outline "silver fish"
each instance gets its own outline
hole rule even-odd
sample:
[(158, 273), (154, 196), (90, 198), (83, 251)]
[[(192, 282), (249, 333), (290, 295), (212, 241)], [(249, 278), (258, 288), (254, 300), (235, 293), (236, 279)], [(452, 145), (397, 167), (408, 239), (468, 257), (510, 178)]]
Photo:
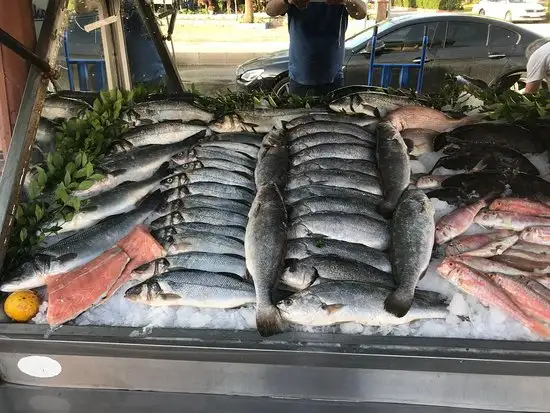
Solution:
[(354, 197), (362, 199), (369, 203), (381, 203), (382, 197), (370, 193), (364, 192), (349, 188), (340, 188), (329, 186), (314, 184), (311, 185), (290, 190), (285, 192), (285, 199), (288, 204), (292, 204), (306, 198), (309, 198), (315, 196), (325, 196), (348, 197)]
[(259, 148), (262, 142), (263, 134), (253, 133), (240, 131), (242, 132), (221, 133), (215, 134), (208, 137), (206, 141), (224, 141), (237, 142), (255, 146)]
[(435, 236), (434, 206), (422, 190), (410, 190), (404, 193), (393, 215), (392, 230), (392, 243), (391, 248), (392, 272), (398, 285), (397, 289), (388, 296), (384, 304), (385, 309), (397, 317), (404, 317), (411, 307), (417, 283), (424, 274), (430, 262)]
[(173, 172), (176, 173), (187, 172), (203, 168), (214, 168), (241, 173), (252, 178), (254, 174), (254, 168), (248, 167), (244, 165), (238, 163), (234, 163), (224, 159), (204, 158), (201, 160), (191, 161), (187, 163), (180, 164), (172, 167)]
[(305, 172), (301, 175), (294, 175), (289, 178), (286, 188), (289, 190), (313, 184), (332, 186), (340, 188), (349, 188), (368, 193), (378, 195), (382, 195), (382, 190), (378, 178), (362, 173), (349, 171), (331, 170), (316, 170), (318, 171)]
[(56, 125), (52, 122), (45, 118), (40, 118), (40, 119), (35, 139), (35, 145), (39, 148), (42, 153), (47, 153), (55, 151), (56, 143)]
[(199, 182), (216, 182), (221, 184), (239, 186), (255, 191), (255, 185), (253, 180), (244, 175), (237, 172), (233, 172), (214, 168), (202, 168), (196, 170), (170, 176), (162, 180), (160, 185), (164, 190), (171, 189)]
[(352, 159), (332, 158), (328, 158), (319, 158), (296, 165), (291, 168), (289, 172), (292, 175), (299, 175), (305, 172), (327, 169), (335, 169), (345, 171), (351, 171), (364, 173), (372, 176), (379, 177), (378, 169), (375, 163), (369, 161)]
[(376, 210), (376, 204), (370, 204), (359, 198), (340, 197), (330, 196), (319, 196), (317, 197), (305, 198), (295, 203), (290, 206), (290, 219), (291, 221), (301, 216), (313, 213), (322, 212), (334, 212), (358, 214), (362, 214), (374, 219), (385, 221), (385, 220)]
[(180, 142), (192, 136), (198, 136), (202, 137), (206, 136), (207, 129), (205, 126), (201, 126), (186, 124), (179, 121), (166, 121), (161, 123), (139, 126), (133, 128), (121, 135), (110, 149), (109, 154), (123, 153), (130, 151), (135, 148), (150, 145), (162, 145)]
[(91, 261), (112, 247), (134, 229), (136, 225), (141, 224), (157, 207), (163, 200), (160, 191), (156, 191), (143, 201), (138, 208), (124, 214), (113, 216), (96, 224), (90, 228), (84, 229), (38, 252), (12, 272), (6, 275), (6, 281), (0, 287), (0, 291), (9, 292), (35, 288), (45, 285), (46, 277), (50, 275), (64, 273), (77, 268)]
[(178, 154), (172, 158), (173, 162), (179, 165), (195, 161), (202, 161), (208, 159), (222, 159), (246, 166), (250, 168), (254, 168), (256, 164), (256, 157), (250, 157), (249, 155), (229, 149), (218, 147), (202, 147), (198, 145), (193, 148)]
[(232, 225), (245, 227), (247, 222), (247, 218), (238, 214), (213, 208), (201, 207), (196, 207), (198, 208), (187, 209), (172, 213), (162, 217), (158, 218), (151, 222), (150, 227), (153, 229), (157, 229), (186, 222), (202, 222), (214, 225)]
[(345, 280), (378, 283), (390, 287), (395, 287), (395, 283), (391, 274), (380, 270), (364, 263), (348, 260), (335, 256), (321, 256), (314, 255), (307, 258), (299, 260), (287, 260), (285, 264), (285, 269), (281, 277), (281, 282), (287, 286), (297, 291), (307, 288), (319, 278), (335, 280)]
[(255, 295), (254, 286), (230, 275), (200, 271), (188, 270), (184, 271), (172, 271), (160, 277), (152, 278), (127, 290), (125, 294), (126, 299), (152, 306), (187, 306), (203, 308), (217, 308), (224, 309), (237, 308), (255, 302)]
[(298, 117), (317, 111), (314, 109), (269, 109), (266, 110), (239, 111), (235, 114), (223, 116), (210, 125), (210, 129), (215, 132), (237, 132), (242, 131), (258, 133), (268, 133), (272, 128), (282, 129), (285, 123)]
[(257, 187), (263, 186), (272, 182), (276, 184), (280, 190), (284, 190), (287, 181), (288, 163), (288, 149), (286, 146), (286, 137), (283, 130), (275, 130), (270, 132), (264, 137), (261, 148), (258, 154), (258, 161), (255, 172), (255, 182)]
[(376, 162), (376, 154), (374, 150), (363, 145), (347, 144), (322, 144), (313, 147), (307, 148), (295, 154), (291, 159), (291, 165), (295, 166), (314, 159), (325, 158), (333, 158), (352, 159)]
[(227, 273), (234, 274), (242, 278), (246, 278), (246, 268), (244, 259), (239, 256), (196, 251), (194, 252), (187, 252), (158, 259), (142, 265), (132, 271), (132, 279), (144, 281), (152, 277), (176, 270), (196, 270), (220, 273)]
[(41, 113), (41, 117), (51, 120), (62, 119), (66, 119), (79, 116), (84, 111), (93, 108), (87, 103), (77, 99), (58, 96), (56, 95), (50, 95), (45, 99), (43, 108)]
[(251, 204), (254, 198), (254, 193), (245, 187), (221, 184), (222, 183), (208, 182), (198, 182), (165, 191), (166, 197), (166, 201), (172, 201), (177, 199), (195, 195), (203, 195), (223, 198)]
[(328, 121), (318, 121), (301, 125), (300, 125), (288, 131), (288, 141), (292, 142), (298, 138), (320, 132), (340, 133), (353, 135), (360, 139), (371, 143), (376, 144), (376, 139), (374, 135), (363, 128), (359, 126), (351, 124)]
[(239, 226), (221, 225), (216, 225), (199, 222), (188, 222), (165, 227), (152, 231), (152, 235), (158, 240), (163, 240), (172, 235), (176, 236), (180, 234), (184, 234), (188, 232), (198, 232), (210, 234), (219, 235), (226, 237), (231, 237), (244, 243), (245, 229)]
[(207, 141), (200, 144), (201, 147), (206, 148), (210, 147), (215, 148), (221, 148), (225, 149), (246, 154), (254, 158), (257, 157), (258, 151), (260, 149), (256, 146), (245, 143), (228, 141)]
[(356, 113), (381, 117), (385, 116), (388, 112), (405, 105), (421, 106), (421, 103), (408, 97), (387, 94), (382, 92), (369, 91), (367, 92), (360, 92), (340, 98), (330, 103), (329, 106), (333, 111), (351, 114)]
[(214, 116), (210, 113), (203, 110), (191, 104), (177, 100), (161, 100), (157, 101), (148, 101), (135, 104), (132, 109), (139, 117), (139, 119), (148, 119), (157, 122), (168, 120), (179, 120), (184, 122), (188, 122), (197, 120), (206, 123), (211, 122)]
[(338, 133), (322, 132), (318, 132), (311, 135), (307, 135), (294, 140), (289, 147), (290, 154), (293, 155), (307, 148), (323, 144), (350, 144), (363, 145), (370, 148), (374, 147), (374, 144), (362, 140), (352, 135)]
[(384, 193), (384, 201), (380, 204), (379, 210), (383, 216), (390, 217), (402, 193), (410, 185), (410, 160), (406, 146), (399, 133), (391, 123), (387, 122), (380, 122), (377, 131), (378, 141), (377, 152), (378, 164), (382, 186)]
[(443, 318), (447, 317), (447, 305), (429, 300), (416, 300), (410, 310), (405, 317), (399, 318), (384, 310), (383, 305), (385, 299), (391, 289), (378, 284), (352, 281), (335, 281), (331, 280), (310, 287), (278, 303), (278, 307), (283, 318), (292, 323), (314, 326), (320, 326), (351, 322), (373, 326), (405, 324), (420, 319)]
[(244, 257), (244, 244), (236, 239), (219, 235), (201, 232), (187, 232), (165, 237), (160, 243), (166, 251), (168, 255), (175, 255), (188, 252), (207, 252), (221, 254), (230, 254)]
[(289, 122), (285, 126), (288, 130), (300, 125), (317, 121), (328, 121), (335, 122), (352, 124), (363, 127), (373, 126), (379, 121), (377, 117), (360, 114), (355, 114), (351, 115), (342, 113), (316, 113), (302, 116)]
[(382, 251), (388, 248), (390, 239), (389, 227), (387, 223), (358, 214), (328, 213), (316, 213), (297, 218), (290, 227), (288, 233), (288, 239), (311, 237), (325, 237), (343, 241), (362, 244)]
[(233, 212), (247, 217), (249, 210), (249, 206), (243, 203), (233, 200), (203, 195), (191, 195), (186, 197), (181, 198), (162, 204), (155, 212), (159, 217), (177, 211), (191, 208), (204, 207), (213, 208)]
[(287, 259), (303, 259), (313, 255), (332, 256), (362, 263), (376, 268), (387, 273), (391, 272), (391, 266), (388, 254), (360, 244), (347, 242), (326, 238), (299, 238), (289, 240), (287, 244)]
[(268, 336), (282, 331), (283, 327), (280, 317), (271, 297), (276, 283), (281, 273), (286, 251), (286, 212), (283, 199), (276, 184), (268, 184), (259, 187), (256, 197), (250, 210), (248, 224), (246, 228), (245, 243), (246, 266), (254, 282), (256, 293), (256, 317), (257, 329), (262, 336)]

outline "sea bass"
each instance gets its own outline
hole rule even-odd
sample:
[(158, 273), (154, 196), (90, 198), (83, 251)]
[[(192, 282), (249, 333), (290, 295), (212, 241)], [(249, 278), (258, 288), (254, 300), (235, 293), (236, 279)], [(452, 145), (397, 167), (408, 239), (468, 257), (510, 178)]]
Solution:
[(290, 129), (303, 124), (319, 121), (326, 121), (342, 123), (353, 124), (362, 127), (366, 127), (375, 126), (379, 119), (373, 116), (358, 114), (349, 115), (342, 113), (313, 113), (296, 118), (285, 125), (286, 129)]
[(439, 219), (440, 220), (436, 223), (435, 232), (435, 237), (436, 243), (440, 245), (457, 237), (467, 231), (474, 221), (474, 219), (480, 210), (486, 206), (487, 202), (485, 200), (481, 200), (473, 204), (455, 210), (449, 214)]
[(291, 190), (285, 192), (285, 199), (288, 204), (292, 204), (306, 198), (309, 198), (313, 196), (324, 196), (351, 197), (359, 198), (370, 204), (378, 204), (382, 200), (381, 196), (348, 188), (341, 188), (316, 184), (312, 184), (312, 185), (301, 187)]
[(164, 238), (160, 243), (168, 255), (175, 255), (188, 252), (206, 252), (222, 254), (230, 254), (244, 257), (244, 244), (240, 241), (232, 238), (219, 235), (201, 232), (190, 232), (182, 232), (176, 235), (172, 235)]
[(336, 158), (349, 159), (364, 160), (373, 162), (376, 161), (376, 155), (374, 150), (363, 145), (347, 144), (323, 144), (308, 148), (296, 153), (291, 159), (291, 165), (295, 166), (308, 161), (321, 158)]
[(160, 100), (158, 101), (148, 101), (135, 104), (132, 109), (134, 113), (138, 115), (139, 119), (146, 119), (158, 122), (166, 120), (179, 120), (185, 122), (196, 121), (200, 121), (206, 124), (212, 120), (214, 116), (210, 113), (200, 109), (192, 104), (179, 100)]
[(249, 177), (253, 177), (254, 173), (254, 168), (243, 165), (239, 163), (235, 163), (224, 159), (204, 158), (200, 160), (191, 161), (184, 163), (171, 167), (172, 171), (175, 173), (187, 172), (203, 168), (213, 168), (241, 173)]
[(421, 106), (421, 103), (406, 96), (401, 96), (372, 91), (366, 91), (357, 93), (337, 99), (328, 105), (334, 112), (343, 112), (348, 114), (357, 113), (363, 114), (371, 116), (384, 117), (387, 113), (403, 106)]
[(376, 146), (372, 143), (364, 141), (352, 135), (337, 133), (323, 132), (319, 132), (311, 135), (307, 135), (296, 139), (292, 142), (289, 148), (291, 156), (302, 150), (322, 144), (348, 144), (363, 145), (369, 148)]
[(50, 95), (45, 99), (41, 114), (41, 117), (53, 121), (59, 119), (67, 119), (73, 117), (77, 117), (86, 110), (91, 110), (92, 108), (89, 104), (81, 100), (54, 95)]
[(240, 186), (255, 192), (255, 185), (253, 180), (249, 177), (238, 172), (234, 172), (213, 168), (202, 168), (196, 170), (170, 176), (162, 180), (160, 185), (164, 190), (171, 189), (199, 182), (214, 182), (227, 185)]
[(202, 147), (200, 144), (194, 147), (183, 151), (173, 156), (172, 161), (177, 164), (180, 165), (195, 161), (202, 161), (208, 159), (221, 159), (242, 165), (252, 169), (255, 168), (256, 162), (256, 158), (244, 153), (221, 147)]
[(290, 190), (313, 184), (332, 186), (340, 188), (349, 188), (376, 195), (382, 195), (382, 191), (378, 178), (365, 174), (357, 172), (333, 170), (316, 170), (318, 171), (305, 172), (301, 175), (292, 175), (289, 179), (286, 188)]
[(182, 234), (189, 232), (198, 232), (219, 235), (236, 239), (244, 243), (245, 229), (239, 226), (221, 225), (216, 225), (198, 222), (187, 222), (171, 226), (163, 227), (157, 230), (152, 231), (152, 234), (156, 239), (161, 240), (165, 239), (170, 236)]
[(301, 216), (319, 212), (335, 212), (357, 214), (362, 214), (377, 220), (385, 221), (385, 218), (380, 215), (376, 210), (374, 204), (365, 203), (365, 201), (358, 198), (327, 196), (320, 196), (316, 197), (306, 198), (290, 205), (290, 219), (293, 220)]
[(465, 117), (461, 119), (451, 119), (441, 112), (437, 110), (425, 107), (413, 106), (404, 106), (393, 111), (386, 116), (384, 120), (391, 122), (398, 130), (422, 128), (428, 126), (434, 131), (443, 132), (455, 129), (460, 126), (475, 122), (477, 118), (471, 117)]
[(370, 161), (353, 159), (346, 159), (329, 157), (327, 158), (319, 158), (304, 162), (298, 165), (293, 166), (289, 171), (290, 175), (297, 175), (316, 170), (324, 170), (329, 169), (347, 171), (358, 172), (377, 177), (379, 176), (378, 168), (377, 168), (376, 163)]
[(213, 208), (203, 207), (198, 207), (191, 209), (186, 209), (176, 212), (167, 215), (156, 219), (151, 223), (150, 227), (153, 229), (158, 229), (166, 226), (170, 226), (186, 222), (202, 222), (214, 225), (229, 225), (246, 227), (247, 218), (239, 214)]
[(283, 191), (286, 185), (288, 168), (288, 157), (289, 153), (286, 144), (286, 137), (283, 130), (273, 130), (267, 134), (262, 141), (262, 145), (258, 153), (258, 160), (255, 171), (255, 183), (257, 187), (266, 185), (272, 182), (276, 184), (280, 191)]
[(376, 144), (376, 139), (374, 135), (363, 128), (359, 126), (351, 124), (342, 123), (327, 121), (319, 121), (300, 125), (288, 131), (288, 141), (292, 142), (298, 138), (320, 132), (339, 133), (352, 135), (364, 141)]
[(181, 198), (162, 204), (155, 212), (158, 217), (166, 215), (170, 213), (185, 209), (204, 207), (212, 208), (222, 210), (224, 210), (246, 216), (248, 215), (249, 207), (246, 203), (224, 198), (202, 195), (192, 195)]
[(190, 184), (165, 191), (166, 201), (169, 202), (178, 199), (196, 195), (200, 195), (225, 198), (226, 199), (238, 201), (250, 205), (254, 197), (254, 192), (244, 187), (229, 185), (213, 182), (195, 182), (197, 183)]

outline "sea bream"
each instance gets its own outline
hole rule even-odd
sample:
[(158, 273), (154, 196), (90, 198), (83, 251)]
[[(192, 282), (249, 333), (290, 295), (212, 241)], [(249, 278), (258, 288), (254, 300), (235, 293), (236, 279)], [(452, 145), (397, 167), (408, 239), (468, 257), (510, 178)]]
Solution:
[(341, 281), (331, 280), (310, 287), (278, 303), (278, 307), (284, 319), (293, 323), (311, 326), (322, 326), (350, 322), (374, 326), (406, 324), (416, 320), (434, 318), (444, 319), (447, 315), (447, 305), (436, 300), (420, 299), (415, 300), (409, 312), (404, 317), (398, 318), (383, 309), (384, 301), (392, 289), (379, 284), (351, 281)]
[(298, 165), (293, 166), (289, 171), (289, 175), (297, 175), (316, 170), (325, 170), (327, 169), (336, 170), (358, 172), (376, 177), (380, 176), (375, 162), (357, 159), (347, 159), (328, 157), (326, 158), (319, 158), (304, 162)]
[(361, 214), (378, 220), (385, 221), (385, 218), (378, 213), (374, 204), (370, 204), (358, 198), (327, 196), (318, 196), (316, 197), (306, 198), (294, 203), (289, 206), (289, 219), (293, 220), (301, 216), (313, 213), (322, 212), (336, 212), (357, 214)]
[(233, 212), (244, 216), (248, 216), (249, 206), (245, 203), (225, 198), (202, 195), (191, 195), (164, 203), (154, 212), (159, 217), (170, 213), (189, 208), (205, 207), (218, 209)]
[(437, 110), (426, 107), (414, 106), (403, 106), (388, 114), (384, 119), (392, 123), (398, 131), (409, 129), (423, 128), (427, 126), (434, 131), (443, 132), (455, 129), (455, 128), (475, 122), (477, 118), (473, 116), (460, 119), (453, 119), (448, 117), (443, 113)]
[(139, 120), (147, 119), (156, 122), (167, 120), (179, 120), (184, 122), (199, 121), (205, 124), (213, 120), (213, 114), (205, 111), (189, 103), (175, 99), (165, 99), (167, 100), (148, 101), (135, 104), (132, 108), (132, 111), (138, 116)]
[(158, 206), (164, 200), (160, 191), (156, 191), (141, 202), (138, 208), (124, 214), (115, 215), (96, 224), (91, 227), (81, 230), (57, 243), (39, 251), (10, 273), (6, 274), (5, 280), (0, 287), (0, 291), (9, 292), (35, 288), (45, 285), (47, 276), (69, 272), (91, 261), (112, 247), (133, 230), (136, 225), (141, 224)]
[(366, 142), (370, 142), (372, 144), (376, 144), (376, 139), (374, 135), (358, 125), (337, 122), (325, 121), (317, 121), (315, 122), (309, 123), (297, 126), (287, 132), (287, 138), (290, 143), (299, 138), (316, 133), (322, 132), (348, 134), (352, 135)]
[(362, 145), (350, 144), (323, 144), (304, 149), (294, 154), (291, 158), (291, 165), (293, 166), (316, 159), (323, 158), (336, 158), (349, 159), (364, 160), (374, 162), (376, 161), (376, 154), (374, 149)]
[(162, 180), (160, 185), (164, 190), (171, 189), (199, 182), (215, 182), (227, 185), (240, 186), (248, 189), (254, 192), (255, 188), (254, 181), (249, 177), (240, 173), (213, 168), (202, 168), (183, 173), (179, 173), (168, 177)]
[(382, 195), (382, 190), (378, 178), (358, 172), (334, 170), (315, 170), (317, 171), (305, 172), (301, 175), (294, 175), (290, 176), (287, 184), (286, 189), (289, 190), (314, 184), (332, 186), (340, 188), (349, 188), (368, 193), (378, 195)]

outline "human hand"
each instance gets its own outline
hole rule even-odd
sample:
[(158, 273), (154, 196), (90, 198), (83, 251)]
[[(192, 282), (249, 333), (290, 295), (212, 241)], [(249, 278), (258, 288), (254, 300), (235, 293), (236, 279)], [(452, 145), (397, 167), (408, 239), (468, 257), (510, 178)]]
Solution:
[(309, 4), (310, 0), (289, 0), (288, 3), (293, 5), (299, 9), (301, 9), (302, 10), (307, 8)]

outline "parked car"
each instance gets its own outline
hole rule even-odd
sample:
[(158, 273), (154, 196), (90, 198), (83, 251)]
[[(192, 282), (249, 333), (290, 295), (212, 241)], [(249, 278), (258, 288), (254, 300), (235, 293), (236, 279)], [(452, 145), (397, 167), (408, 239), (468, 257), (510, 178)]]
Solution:
[[(424, 15), (416, 14), (391, 18), (379, 23), (376, 50), (376, 63), (408, 63), (417, 62), (420, 58), (424, 27), (428, 27), (428, 46), (425, 62), (423, 92), (433, 92), (439, 90), (446, 74), (453, 73), (463, 74), (480, 79), (489, 84), (513, 84), (520, 78), (526, 67), (525, 46), (541, 36), (527, 29), (499, 20), (470, 15), (448, 13)], [(247, 61), (238, 67), (236, 74), (238, 86), (245, 89), (260, 89), (280, 94), (288, 93), (288, 49)], [(345, 46), (346, 50), (343, 67), (346, 85), (367, 83), (370, 54), (370, 40), (374, 31), (371, 27), (347, 39)], [(392, 75), (391, 87), (398, 87), (399, 73), (396, 68)], [(411, 70), (409, 87), (414, 87), (417, 78), (416, 69)], [(374, 74), (375, 84), (379, 84), (380, 73), (377, 69)]]
[(510, 22), (529, 21), (546, 21), (547, 17), (547, 12), (545, 6), (534, 0), (482, 0), (472, 8), (472, 12), (476, 14), (503, 19)]

